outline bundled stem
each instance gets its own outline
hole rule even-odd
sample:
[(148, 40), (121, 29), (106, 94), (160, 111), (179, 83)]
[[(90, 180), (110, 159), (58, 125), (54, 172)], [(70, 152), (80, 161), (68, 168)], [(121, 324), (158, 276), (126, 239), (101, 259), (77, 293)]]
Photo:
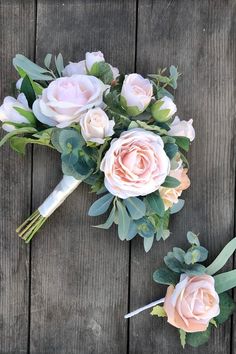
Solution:
[(37, 210), (32, 213), (23, 223), (23, 224), (18, 227), (16, 231), (21, 238), (28, 244), (33, 237), (39, 230), (49, 217), (63, 202), (78, 186), (82, 181), (76, 179), (71, 176), (64, 176), (60, 182), (53, 191)]

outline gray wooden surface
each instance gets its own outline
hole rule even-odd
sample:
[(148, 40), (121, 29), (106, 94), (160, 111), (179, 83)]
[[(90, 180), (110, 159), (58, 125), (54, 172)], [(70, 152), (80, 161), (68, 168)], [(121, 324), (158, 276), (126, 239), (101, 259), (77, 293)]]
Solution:
[[(191, 188), (185, 193), (186, 205), (183, 211), (173, 219), (171, 224), (172, 236), (165, 242), (156, 243), (149, 253), (145, 254), (140, 240), (136, 239), (129, 243), (123, 243), (118, 240), (115, 228), (109, 231), (96, 230), (91, 227), (95, 220), (87, 216), (87, 210), (95, 196), (88, 193), (87, 186), (80, 186), (55, 214), (29, 247), (18, 239), (14, 230), (25, 217), (42, 202), (61, 177), (60, 162), (57, 154), (39, 147), (28, 150), (24, 158), (18, 156), (6, 146), (0, 150), (0, 202), (0, 353), (111, 354), (157, 354), (182, 352), (176, 331), (160, 319), (153, 318), (146, 312), (126, 322), (122, 317), (125, 313), (163, 295), (163, 289), (152, 282), (152, 273), (160, 265), (164, 253), (176, 244), (184, 246), (186, 231), (190, 229), (200, 233), (205, 245), (210, 247), (213, 257), (234, 234), (236, 116), (235, 115), (236, 49), (236, 0), (161, 0), (157, 1), (141, 0), (72, 0), (68, 1), (32, 0), (0, 0), (0, 75), (1, 98), (11, 94), (11, 83), (16, 77), (10, 61), (16, 53), (20, 52), (40, 62), (46, 53), (61, 51), (66, 60), (80, 60), (86, 51), (100, 49), (105, 53), (107, 60), (127, 72), (137, 71), (145, 74), (171, 64), (177, 65), (183, 74), (177, 93), (177, 103), (180, 116), (187, 119), (193, 118), (197, 136), (189, 154), (190, 166)], [(215, 331), (208, 345), (195, 350), (185, 349), (185, 353), (236, 353), (235, 321), (230, 321)]]

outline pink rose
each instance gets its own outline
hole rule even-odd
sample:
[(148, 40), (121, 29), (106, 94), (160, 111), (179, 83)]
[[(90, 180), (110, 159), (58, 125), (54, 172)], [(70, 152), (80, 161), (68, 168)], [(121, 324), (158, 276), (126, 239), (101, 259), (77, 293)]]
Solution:
[(38, 120), (50, 126), (56, 126), (60, 128), (68, 126), (74, 122), (78, 122), (82, 113), (93, 107), (97, 107), (103, 105), (103, 93), (106, 87), (100, 80), (93, 76), (83, 75), (74, 75), (70, 77), (59, 78), (49, 84), (47, 88), (43, 90), (42, 96), (33, 103), (33, 111)]
[(15, 130), (15, 126), (4, 122), (9, 122), (21, 124), (24, 123), (30, 123), (27, 119), (15, 110), (14, 107), (20, 108), (28, 111), (32, 111), (31, 110), (28, 105), (27, 99), (23, 93), (19, 94), (16, 100), (14, 97), (9, 96), (5, 97), (3, 103), (0, 107), (0, 121), (2, 121), (3, 122), (2, 127), (4, 130), (9, 132)]
[(113, 139), (110, 148), (106, 153), (101, 163), (100, 169), (105, 173), (105, 185), (110, 193), (123, 199), (131, 197), (150, 194), (159, 188), (169, 173), (170, 167), (170, 162), (164, 150), (164, 145), (162, 139), (157, 135), (139, 128), (135, 128), (122, 133), (118, 139)]
[(195, 131), (192, 125), (193, 121), (191, 118), (189, 121), (182, 120), (182, 121), (176, 116), (174, 120), (171, 124), (170, 129), (168, 132), (168, 135), (171, 136), (181, 136), (186, 137), (190, 139), (190, 141), (193, 141), (195, 137)]
[(135, 116), (141, 113), (146, 109), (150, 102), (153, 94), (153, 88), (151, 83), (148, 79), (144, 79), (141, 75), (135, 73), (128, 75), (126, 75), (123, 84), (121, 92), (121, 104), (131, 116)]
[(89, 141), (94, 142), (98, 144), (103, 144), (105, 140), (104, 141), (105, 137), (112, 136), (114, 133), (113, 126), (114, 128), (115, 123), (113, 120), (109, 120), (108, 116), (107, 115), (100, 107), (91, 109), (81, 117), (80, 122), (82, 136), (84, 137), (85, 141)]
[(165, 209), (166, 210), (172, 207), (173, 205), (174, 204), (178, 202), (178, 199), (181, 195), (183, 190), (186, 190), (190, 185), (190, 181), (187, 175), (188, 169), (184, 168), (181, 166), (175, 170), (171, 170), (169, 175), (175, 178), (180, 181), (180, 185), (176, 188), (172, 188), (160, 187), (159, 192), (162, 199), (164, 203)]
[(213, 277), (205, 274), (197, 276), (189, 277), (184, 274), (180, 277), (180, 281), (175, 287), (172, 285), (168, 287), (166, 296), (165, 297), (164, 307), (170, 324), (187, 332), (194, 332), (205, 331), (209, 325), (209, 321), (215, 317), (220, 313), (219, 302), (219, 297), (215, 290), (214, 284), (215, 282)]

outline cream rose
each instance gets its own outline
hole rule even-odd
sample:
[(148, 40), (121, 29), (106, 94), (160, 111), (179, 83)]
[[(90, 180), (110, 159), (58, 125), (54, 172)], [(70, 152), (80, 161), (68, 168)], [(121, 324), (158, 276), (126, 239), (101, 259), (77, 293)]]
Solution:
[(85, 60), (82, 60), (77, 63), (75, 62), (69, 62), (69, 64), (65, 66), (64, 70), (62, 71), (62, 75), (65, 77), (69, 77), (76, 74), (79, 75), (86, 75), (87, 73), (87, 72), (85, 64)]
[(171, 124), (170, 129), (168, 132), (168, 135), (171, 136), (181, 136), (186, 137), (190, 139), (190, 141), (193, 141), (195, 138), (195, 131), (192, 125), (193, 121), (191, 118), (189, 121), (182, 120), (182, 121), (176, 116), (174, 120)]
[(169, 175), (175, 178), (180, 181), (180, 185), (176, 188), (172, 188), (160, 187), (159, 192), (162, 199), (164, 203), (165, 209), (166, 210), (172, 207), (173, 205), (174, 204), (178, 202), (178, 199), (181, 195), (183, 190), (186, 190), (190, 185), (190, 181), (187, 175), (188, 169), (184, 168), (181, 166), (175, 170), (171, 170)]
[(122, 86), (121, 95), (121, 104), (124, 108), (131, 116), (135, 116), (141, 113), (146, 109), (150, 102), (153, 94), (153, 89), (152, 85), (148, 79), (144, 79), (141, 75), (134, 73), (126, 76)]
[(166, 297), (165, 295), (164, 307), (170, 324), (187, 332), (194, 332), (205, 331), (209, 325), (209, 321), (220, 313), (219, 302), (219, 298), (214, 286), (214, 278), (206, 274), (197, 276), (189, 277), (185, 275), (181, 275), (180, 282), (175, 287), (171, 285), (168, 287)]
[(88, 112), (81, 116), (80, 123), (82, 136), (84, 137), (85, 141), (89, 141), (94, 142), (98, 144), (103, 144), (105, 140), (104, 139), (109, 136), (112, 136), (114, 133), (113, 126), (114, 128), (115, 123), (113, 120), (109, 120), (108, 116), (107, 115), (102, 109), (98, 107), (99, 108), (90, 109)]
[(106, 87), (100, 80), (93, 76), (83, 75), (74, 75), (70, 77), (59, 78), (49, 84), (47, 88), (43, 90), (42, 96), (33, 103), (33, 111), (38, 120), (50, 126), (56, 126), (60, 128), (68, 126), (74, 122), (78, 122), (82, 113), (93, 107), (97, 107), (103, 105), (103, 93)]
[(14, 107), (20, 108), (28, 111), (32, 111), (31, 110), (28, 105), (27, 99), (23, 93), (19, 94), (16, 100), (14, 97), (9, 96), (5, 97), (3, 103), (0, 107), (0, 121), (3, 121), (2, 127), (4, 130), (9, 132), (15, 129), (14, 125), (8, 124), (3, 122), (10, 122), (19, 124), (26, 123), (30, 123), (27, 119), (15, 110)]
[(110, 193), (123, 199), (130, 197), (150, 194), (159, 188), (169, 173), (170, 167), (170, 162), (164, 150), (164, 145), (162, 139), (157, 135), (139, 128), (135, 128), (128, 131), (123, 132), (118, 139), (113, 139), (113, 140), (109, 149), (106, 153), (101, 163), (100, 169), (104, 172), (105, 176), (104, 184)]

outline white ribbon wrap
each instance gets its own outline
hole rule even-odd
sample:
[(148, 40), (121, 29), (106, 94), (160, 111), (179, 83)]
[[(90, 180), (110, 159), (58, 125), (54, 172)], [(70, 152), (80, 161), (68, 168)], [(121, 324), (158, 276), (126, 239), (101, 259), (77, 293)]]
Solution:
[(38, 209), (41, 215), (46, 218), (50, 216), (64, 201), (78, 186), (82, 181), (78, 180), (71, 176), (68, 176), (64, 175), (62, 179), (58, 185), (57, 185), (53, 191), (41, 205)]
[(160, 299), (151, 303), (140, 308), (125, 315), (124, 318), (127, 319), (134, 316), (143, 311), (150, 308), (155, 306), (159, 304), (164, 302), (165, 298), (161, 298), (163, 299)]

